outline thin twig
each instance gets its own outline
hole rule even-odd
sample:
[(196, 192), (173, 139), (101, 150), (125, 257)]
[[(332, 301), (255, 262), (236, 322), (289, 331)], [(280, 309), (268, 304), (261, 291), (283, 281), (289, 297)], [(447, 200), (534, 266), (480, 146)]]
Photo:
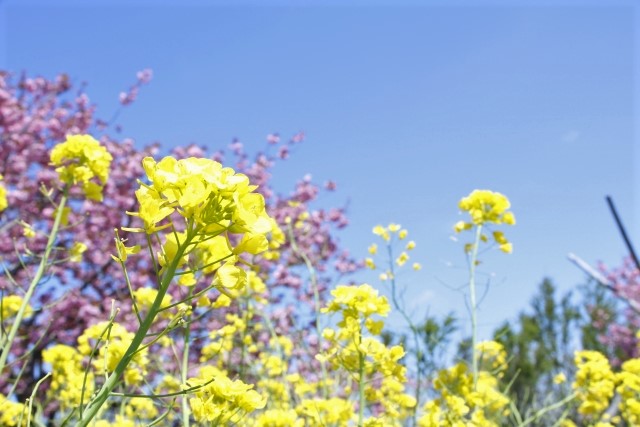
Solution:
[(614, 205), (613, 200), (611, 196), (607, 195), (606, 198), (607, 203), (615, 220), (619, 230), (623, 238), (631, 256), (635, 264), (637, 269), (640, 270), (640, 263), (634, 249), (632, 244), (626, 232), (626, 230), (620, 218)]
[(621, 296), (611, 282), (599, 272), (578, 256), (570, 252), (566, 257), (582, 270), (597, 282), (597, 283), (611, 291), (617, 296), (625, 301), (634, 312), (640, 315), (640, 302), (627, 298)]

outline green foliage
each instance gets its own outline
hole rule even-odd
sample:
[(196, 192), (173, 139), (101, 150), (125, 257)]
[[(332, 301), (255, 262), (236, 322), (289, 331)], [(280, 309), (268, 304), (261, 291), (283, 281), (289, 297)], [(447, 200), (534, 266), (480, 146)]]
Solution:
[(440, 369), (444, 366), (443, 363), (454, 333), (458, 330), (457, 319), (453, 313), (449, 313), (440, 320), (434, 316), (427, 316), (423, 322), (416, 327), (421, 340), (424, 344), (425, 352), (419, 356), (419, 366), (428, 372)]
[[(568, 375), (567, 367), (573, 366), (574, 352), (579, 348), (599, 351), (610, 357), (612, 350), (600, 342), (599, 337), (606, 331), (615, 311), (614, 302), (605, 290), (590, 283), (582, 287), (581, 292), (576, 302), (572, 291), (560, 296), (551, 279), (545, 278), (540, 284), (537, 294), (532, 298), (529, 310), (521, 312), (515, 322), (505, 321), (494, 333), (494, 339), (503, 344), (510, 357), (509, 366), (504, 376), (516, 409), (523, 415), (531, 414), (540, 408), (560, 399), (567, 392), (568, 384), (555, 384), (554, 377), (562, 372)], [(551, 413), (547, 415), (549, 422), (560, 414)], [(601, 317), (597, 323), (595, 317)]]
[(515, 325), (507, 321), (494, 333), (495, 340), (503, 344), (511, 358), (505, 377), (506, 381), (511, 381), (510, 393), (519, 412), (524, 415), (552, 401), (560, 391), (553, 381), (554, 376), (572, 365), (574, 345), (577, 341), (575, 334), (581, 330), (580, 325), (584, 328), (580, 308), (572, 303), (572, 294), (568, 293), (561, 297), (557, 296), (556, 288), (550, 279), (544, 279), (540, 285), (538, 292), (532, 299), (529, 313), (521, 312)]

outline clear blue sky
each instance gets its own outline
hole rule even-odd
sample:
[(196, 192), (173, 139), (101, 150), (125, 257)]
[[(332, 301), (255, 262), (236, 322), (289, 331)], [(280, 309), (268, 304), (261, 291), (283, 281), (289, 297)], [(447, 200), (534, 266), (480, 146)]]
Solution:
[(159, 140), (166, 146), (195, 142), (218, 150), (236, 136), (251, 149), (263, 147), (266, 134), (277, 131), (286, 138), (303, 129), (308, 137), (289, 160), (275, 169), (276, 188), (287, 193), (296, 179), (309, 172), (318, 183), (333, 178), (338, 184), (338, 193), (320, 200), (323, 205), (348, 203), (352, 225), (339, 236), (354, 255), (365, 256), (373, 224), (395, 221), (408, 228), (418, 245), (413, 258), (424, 265), (422, 272), (401, 277), (409, 285), (408, 296), (417, 311), (440, 315), (452, 309), (466, 317), (462, 294), (448, 288), (465, 284), (463, 245), (451, 241), (452, 226), (458, 219), (457, 200), (476, 188), (489, 188), (509, 196), (519, 224), (506, 232), (515, 245), (512, 256), (497, 253), (486, 256), (482, 272), (495, 274), (480, 313), (482, 335), (525, 307), (542, 277), (552, 277), (563, 291), (584, 282), (584, 275), (565, 259), (571, 250), (593, 264), (599, 259), (616, 265), (626, 251), (604, 203), (604, 194), (612, 194), (638, 245), (638, 210), (634, 208), (638, 180), (634, 147), (637, 143), (634, 98), (638, 13), (632, 1), (547, 2), (555, 6), (531, 6), (532, 2), (457, 2), (363, 2), (330, 2), (335, 6), (321, 6), (318, 1), (240, 2), (46, 2), (3, 0), (0, 4), (0, 68), (49, 76), (66, 71), (75, 82), (88, 81), (88, 93), (99, 106), (100, 117), (108, 117), (116, 110), (118, 93), (127, 87), (141, 68), (153, 68), (154, 80), (120, 119), (126, 132), (140, 145)]

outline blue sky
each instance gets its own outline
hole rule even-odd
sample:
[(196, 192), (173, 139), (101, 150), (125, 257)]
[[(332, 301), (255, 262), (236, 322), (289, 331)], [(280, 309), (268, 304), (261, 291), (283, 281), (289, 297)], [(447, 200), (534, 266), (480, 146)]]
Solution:
[[(338, 193), (320, 199), (325, 206), (348, 203), (352, 225), (340, 235), (341, 242), (356, 255), (365, 256), (373, 225), (400, 222), (418, 244), (412, 258), (425, 266), (421, 272), (400, 276), (417, 317), (454, 311), (466, 317), (462, 293), (451, 289), (465, 284), (463, 244), (451, 241), (453, 223), (460, 219), (456, 202), (477, 187), (503, 192), (510, 198), (519, 224), (506, 232), (514, 244), (514, 254), (487, 253), (481, 270), (492, 283), (480, 311), (481, 334), (486, 335), (504, 319), (511, 318), (526, 305), (543, 277), (550, 276), (563, 291), (584, 282), (584, 275), (565, 259), (573, 251), (592, 264), (599, 260), (615, 265), (626, 252), (603, 198), (611, 193), (638, 246), (637, 173), (635, 89), (637, 7), (630, 1), (553, 2), (533, 7), (531, 2), (403, 2), (317, 2), (154, 2), (47, 2), (3, 0), (0, 4), (0, 68), (49, 76), (66, 71), (75, 82), (87, 81), (90, 98), (98, 104), (101, 117), (108, 117), (116, 110), (118, 93), (129, 85), (138, 69), (153, 68), (154, 80), (118, 121), (139, 146), (157, 140), (168, 146), (194, 142), (214, 149), (223, 148), (236, 136), (251, 150), (262, 148), (267, 134), (278, 131), (285, 138), (303, 129), (308, 137), (289, 160), (275, 169), (276, 188), (285, 193), (307, 172), (319, 183), (332, 179), (338, 183)], [(378, 286), (374, 275), (361, 276)]]

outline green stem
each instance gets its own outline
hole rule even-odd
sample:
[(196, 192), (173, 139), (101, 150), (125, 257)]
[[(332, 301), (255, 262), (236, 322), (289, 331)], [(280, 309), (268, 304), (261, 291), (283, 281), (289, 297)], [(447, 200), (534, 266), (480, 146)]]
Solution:
[(36, 287), (41, 280), (48, 267), (48, 261), (56, 239), (62, 219), (64, 213), (64, 209), (68, 199), (68, 188), (65, 186), (61, 198), (50, 234), (48, 238), (47, 245), (37, 270), (23, 298), (22, 303), (17, 313), (6, 340), (3, 344), (2, 351), (0, 355), (0, 375), (4, 371), (13, 342), (23, 319), (30, 300), (34, 292)]
[[(309, 272), (311, 285), (314, 297), (315, 321), (315, 326), (318, 342), (318, 352), (322, 352), (322, 332), (320, 328), (320, 314), (321, 310), (320, 297), (318, 287), (316, 271), (310, 259), (297, 245), (291, 224), (289, 224), (288, 227), (291, 247), (295, 253), (302, 258)], [(322, 389), (324, 399), (329, 399), (329, 394), (327, 386), (328, 380), (328, 376), (326, 367), (326, 363), (323, 359), (320, 363), (322, 378)]]
[[(181, 371), (181, 375), (182, 385), (187, 383), (188, 376), (190, 333), (190, 325), (191, 323), (187, 321), (184, 327), (184, 340), (182, 360)], [(184, 427), (189, 427), (190, 421), (190, 409), (188, 403), (188, 395), (184, 394), (181, 399), (182, 403), (182, 423)], [(188, 297), (190, 297), (192, 293), (192, 288), (189, 288)]]
[(364, 388), (365, 380), (364, 382), (365, 359), (366, 355), (361, 351), (360, 346), (362, 342), (362, 337), (360, 334), (359, 339), (358, 349), (359, 361), (359, 374), (358, 378), (359, 400), (358, 423), (358, 427), (363, 427), (364, 423), (365, 392)]
[(482, 225), (478, 225), (476, 229), (475, 241), (472, 248), (469, 270), (470, 307), (472, 330), (472, 365), (473, 387), (474, 392), (476, 389), (478, 377), (478, 365), (477, 342), (477, 310), (476, 291), (475, 278), (476, 270), (475, 270), (477, 259), (478, 249), (481, 239)]
[(415, 394), (416, 404), (412, 411), (413, 426), (417, 425), (417, 410), (420, 404), (421, 388), (421, 378), (420, 357), (421, 353), (419, 343), (417, 328), (399, 302), (397, 297), (394, 264), (392, 248), (390, 242), (387, 245), (388, 256), (391, 287), (392, 290), (391, 295), (394, 307), (402, 316), (408, 325), (412, 333), (416, 352), (416, 385)]
[[(285, 360), (287, 356), (286, 355), (284, 350), (278, 339), (277, 333), (268, 313), (262, 312), (262, 318), (266, 325), (275, 344), (280, 357)], [(282, 383), (286, 385), (289, 390), (292, 390), (291, 384), (287, 377), (287, 370), (283, 370), (281, 374), (281, 379)], [(292, 393), (291, 395), (294, 402), (296, 401), (296, 394)], [(310, 351), (306, 347), (305, 345), (305, 350)], [(248, 301), (249, 307), (250, 309), (250, 301)], [(304, 346), (304, 341), (300, 340), (303, 344)]]
[(546, 413), (561, 407), (577, 397), (577, 393), (574, 393), (551, 405), (544, 407), (528, 418), (522, 423), (517, 427), (523, 427), (534, 422), (540, 417)]
[[(245, 363), (247, 356), (247, 349), (243, 338), (240, 336), (240, 347), (241, 357), (239, 369), (239, 373), (240, 379), (244, 380), (246, 375), (245, 370), (246, 368)], [(242, 320), (244, 325), (245, 331), (248, 329), (249, 315), (249, 304), (247, 299), (245, 302), (244, 298), (240, 298), (239, 303), (239, 309), (243, 311), (243, 316)]]
[(35, 398), (36, 393), (39, 387), (46, 379), (52, 375), (51, 373), (47, 373), (46, 375), (37, 382), (33, 389), (30, 398), (27, 400), (29, 401), (28, 406), (28, 412), (27, 425), (30, 426), (32, 421), (31, 418), (33, 411), (33, 402)]
[(112, 373), (107, 379), (92, 401), (88, 405), (77, 425), (80, 427), (86, 427), (96, 415), (120, 380), (121, 376), (139, 348), (152, 324), (171, 283), (178, 267), (182, 260), (183, 255), (192, 237), (188, 236), (185, 243), (179, 247), (175, 256), (167, 268), (160, 282), (158, 293), (147, 314), (135, 335), (130, 345)]

